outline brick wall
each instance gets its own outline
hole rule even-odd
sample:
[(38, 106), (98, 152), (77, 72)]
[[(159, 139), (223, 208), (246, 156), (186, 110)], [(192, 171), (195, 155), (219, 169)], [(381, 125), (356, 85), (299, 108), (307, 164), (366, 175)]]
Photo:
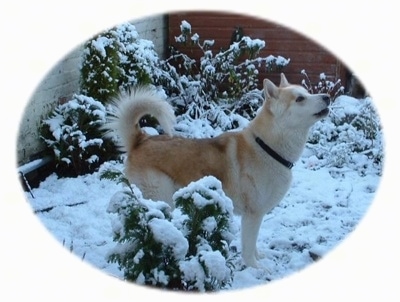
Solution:
[[(17, 151), (18, 165), (31, 161), (43, 151), (45, 147), (39, 137), (38, 128), (42, 119), (60, 102), (68, 100), (75, 93), (79, 91), (79, 80), (80, 74), (79, 70), (81, 59), (82, 46), (79, 46), (58, 61), (55, 65), (45, 76), (40, 83), (26, 106), (23, 117), (21, 119), (17, 145)], [(150, 17), (132, 21), (136, 28), (141, 38), (153, 41), (156, 50), (161, 57), (165, 56), (166, 34), (166, 27), (165, 16), (161, 15), (156, 15)]]

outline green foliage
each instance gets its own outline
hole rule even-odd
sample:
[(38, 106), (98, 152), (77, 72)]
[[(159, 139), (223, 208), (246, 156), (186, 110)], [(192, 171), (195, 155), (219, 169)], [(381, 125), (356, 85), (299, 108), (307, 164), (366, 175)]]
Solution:
[[(105, 169), (107, 170), (103, 170), (100, 174), (100, 179), (107, 179), (113, 181), (114, 181), (119, 184), (121, 183), (125, 185), (129, 188), (132, 188), (130, 187), (130, 183), (129, 181), (121, 171), (112, 169)], [(133, 193), (134, 193), (132, 189), (131, 191)]]
[(107, 138), (103, 137), (103, 131), (99, 128), (105, 123), (106, 109), (102, 104), (92, 98), (81, 95), (74, 95), (73, 98), (64, 104), (57, 106), (47, 119), (43, 119), (40, 129), (41, 137), (52, 152), (56, 165), (56, 173), (60, 176), (75, 176), (93, 172), (97, 168), (105, 161), (115, 159), (118, 154), (114, 142)]
[[(229, 213), (222, 206), (213, 199), (208, 190), (198, 192), (194, 192), (190, 195), (185, 197), (181, 196), (175, 199), (176, 207), (181, 209), (182, 213), (188, 217), (183, 224), (183, 229), (187, 230), (186, 232), (186, 236), (191, 243), (189, 250), (189, 255), (195, 256), (198, 248), (204, 241), (210, 246), (212, 250), (219, 250), (226, 258), (228, 255), (228, 248), (226, 241), (225, 235), (229, 230)], [(197, 205), (194, 198), (200, 198), (207, 202), (203, 205)], [(213, 226), (213, 228), (207, 228), (207, 226)], [(209, 188), (212, 190), (216, 190), (216, 188)]]
[(118, 44), (112, 32), (105, 32), (86, 42), (83, 52), (83, 62), (81, 68), (81, 77), (80, 82), (82, 95), (83, 94), (90, 96), (104, 103), (118, 93), (119, 87), (118, 80), (121, 74), (119, 63)]
[(235, 232), (235, 226), (233, 223), (233, 206), (230, 199), (223, 193), (221, 183), (216, 178), (209, 176), (191, 184), (175, 193), (174, 198), (175, 204), (179, 212), (178, 226), (183, 232), (189, 243), (187, 257), (187, 261), (181, 264), (181, 268), (184, 273), (186, 288), (190, 290), (201, 290), (212, 291), (223, 288), (229, 285), (232, 280), (232, 275), (234, 267), (232, 262), (235, 255), (230, 255), (229, 244), (233, 238), (233, 232)]
[(134, 26), (128, 23), (125, 23), (111, 30), (118, 42), (119, 56), (119, 66), (121, 69), (121, 75), (118, 83), (120, 88), (125, 89), (129, 89), (129, 87), (140, 84), (145, 85), (151, 84), (153, 81), (153, 76), (159, 60), (158, 55), (155, 51), (153, 42), (145, 39), (140, 39), (138, 34)]
[[(177, 202), (175, 210), (171, 212), (169, 207), (165, 202), (147, 200), (143, 198), (140, 191), (134, 185), (129, 185), (125, 191), (116, 193), (110, 202), (108, 211), (118, 215), (118, 221), (113, 227), (114, 239), (117, 243), (116, 247), (110, 252), (108, 260), (117, 263), (123, 272), (126, 280), (157, 287), (190, 291), (214, 291), (228, 286), (232, 279), (233, 270), (232, 257), (229, 253), (229, 243), (232, 238), (233, 223), (232, 218), (232, 204), (223, 193), (219, 182), (213, 178), (192, 184), (176, 193)], [(103, 177), (120, 180), (124, 178), (123, 174), (115, 171), (101, 173)]]
[[(168, 212), (169, 208), (167, 204), (162, 202), (154, 202), (154, 204), (142, 201), (140, 193), (135, 189), (131, 189), (116, 195), (113, 200), (119, 204), (111, 203), (109, 211), (117, 214), (121, 219), (121, 224), (120, 228), (114, 228), (114, 240), (119, 243), (109, 257), (109, 262), (117, 262), (120, 267), (124, 269), (124, 276), (126, 280), (133, 281), (146, 285), (163, 286), (171, 286), (180, 276), (172, 246), (164, 245), (156, 237), (152, 228), (152, 224), (159, 222), (170, 224), (166, 219), (171, 217)], [(171, 230), (173, 226), (169, 225)]]
[(81, 69), (81, 89), (82, 93), (90, 96), (100, 101), (104, 104), (114, 97), (121, 90), (139, 84), (147, 85), (153, 82), (153, 78), (158, 62), (158, 56), (154, 49), (154, 45), (151, 41), (140, 39), (135, 27), (129, 23), (124, 23), (101, 33), (85, 43), (84, 48), (83, 62)]

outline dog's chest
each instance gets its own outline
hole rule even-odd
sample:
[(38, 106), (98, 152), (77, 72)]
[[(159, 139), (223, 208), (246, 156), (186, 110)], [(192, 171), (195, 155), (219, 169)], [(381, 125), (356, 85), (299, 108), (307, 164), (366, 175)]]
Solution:
[(262, 177), (257, 178), (257, 192), (258, 198), (265, 211), (269, 210), (280, 202), (287, 192), (289, 190), (292, 178), (292, 174), (290, 170), (279, 173), (278, 172), (272, 173), (267, 173)]
[(264, 170), (260, 166), (246, 169), (240, 173), (240, 177), (233, 182), (235, 185), (230, 187), (228, 190), (234, 203), (235, 208), (238, 213), (249, 211), (264, 213), (268, 212), (280, 202), (287, 192), (291, 184), (292, 174), (289, 169), (275, 171), (271, 169)]

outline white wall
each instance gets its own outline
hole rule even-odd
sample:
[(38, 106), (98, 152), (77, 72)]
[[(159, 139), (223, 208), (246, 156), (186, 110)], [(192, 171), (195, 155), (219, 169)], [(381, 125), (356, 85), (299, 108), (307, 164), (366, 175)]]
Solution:
[[(82, 46), (79, 46), (64, 57), (60, 59), (39, 84), (28, 103), (21, 119), (17, 145), (17, 150), (18, 166), (28, 162), (39, 153), (45, 149), (45, 147), (39, 136), (38, 128), (42, 119), (58, 104), (71, 98), (73, 94), (79, 91), (79, 80), (80, 74), (79, 69), (81, 61), (81, 56)], [(156, 50), (160, 57), (164, 57), (165, 53), (166, 37), (167, 26), (164, 16), (160, 15), (132, 21), (135, 26), (141, 38), (153, 41)]]
[(132, 22), (135, 26), (138, 33), (141, 38), (153, 41), (154, 45), (155, 45), (155, 49), (160, 57), (164, 58), (166, 54), (165, 54), (167, 39), (167, 26), (166, 17), (163, 15), (155, 15), (157, 16), (152, 16), (138, 20)]

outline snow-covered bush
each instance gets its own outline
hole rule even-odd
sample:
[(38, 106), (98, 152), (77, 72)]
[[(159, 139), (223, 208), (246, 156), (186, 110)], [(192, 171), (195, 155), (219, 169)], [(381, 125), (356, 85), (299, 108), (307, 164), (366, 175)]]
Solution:
[(75, 94), (72, 99), (65, 103), (57, 106), (54, 111), (50, 113), (49, 117), (43, 120), (40, 129), (41, 137), (49, 149), (51, 149), (56, 163), (56, 171), (59, 176), (76, 176), (92, 172), (105, 161), (115, 158), (117, 154), (114, 142), (107, 138), (103, 137), (103, 132), (99, 129), (106, 122), (106, 108), (99, 102), (90, 97)]
[(157, 53), (155, 52), (153, 42), (144, 39), (140, 39), (135, 27), (129, 23), (124, 23), (99, 34), (85, 43), (83, 53), (83, 59), (81, 69), (81, 92), (102, 102), (106, 103), (122, 89), (126, 89), (137, 84), (148, 84), (153, 82), (152, 79), (155, 73), (155, 68), (159, 61)]
[(233, 234), (237, 232), (233, 217), (233, 205), (231, 200), (227, 197), (223, 191), (221, 182), (212, 176), (207, 176), (177, 191), (173, 197), (176, 207), (173, 213), (173, 221), (176, 227), (182, 231), (189, 244), (189, 248), (185, 261), (180, 262), (180, 268), (183, 273), (183, 277), (186, 290), (204, 290), (211, 291), (223, 288), (231, 282), (233, 267), (232, 261), (234, 257), (230, 255), (229, 244), (234, 238)]
[(290, 60), (280, 56), (276, 57), (271, 55), (266, 57), (258, 57), (260, 50), (265, 47), (265, 41), (244, 36), (237, 42), (233, 42), (227, 50), (220, 50), (215, 55), (211, 49), (214, 44), (214, 40), (208, 40), (200, 41), (200, 36), (196, 33), (192, 34), (191, 25), (186, 21), (182, 21), (181, 26), (181, 34), (175, 38), (177, 43), (189, 46), (187, 52), (191, 53), (194, 47), (198, 48), (202, 51), (202, 55), (198, 62), (189, 56), (189, 54), (172, 49), (170, 57), (162, 62), (163, 68), (173, 79), (169, 82), (173, 84), (166, 93), (170, 96), (178, 95), (179, 101), (178, 106), (181, 106), (184, 112), (192, 111), (193, 117), (197, 110), (206, 111), (210, 103), (218, 103), (222, 100), (238, 101), (247, 94), (252, 92), (257, 88), (260, 68), (267, 71), (278, 71), (288, 64)]
[(140, 84), (143, 85), (154, 83), (154, 78), (157, 74), (157, 70), (159, 67), (159, 58), (153, 42), (149, 40), (140, 38), (136, 30), (135, 26), (129, 23), (124, 23), (111, 30), (111, 32), (115, 37), (118, 44), (118, 49), (120, 68), (122, 69), (119, 81), (119, 89), (129, 89), (129, 87)]
[(113, 226), (114, 240), (118, 244), (109, 252), (108, 261), (118, 263), (121, 270), (123, 270), (125, 279), (136, 283), (164, 288), (191, 291), (213, 291), (224, 288), (231, 282), (233, 272), (232, 257), (229, 253), (229, 243), (232, 239), (235, 225), (233, 223), (233, 207), (230, 199), (226, 197), (222, 190), (220, 182), (213, 177), (207, 177), (195, 182), (175, 193), (176, 207), (172, 212), (169, 206), (163, 201), (155, 201), (144, 199), (138, 188), (130, 184), (120, 172), (106, 171), (101, 176), (125, 183), (128, 187), (125, 191), (116, 193), (110, 202), (108, 212), (117, 214), (118, 218)]
[(355, 169), (362, 175), (373, 166), (380, 175), (383, 162), (383, 139), (379, 117), (373, 105), (371, 98), (357, 99), (347, 96), (342, 95), (337, 98), (332, 105), (331, 114), (326, 118), (315, 124), (312, 128), (307, 146), (318, 160), (312, 167), (317, 168), (324, 166), (329, 166), (339, 168), (346, 166)]
[(109, 31), (101, 34), (88, 41), (84, 45), (80, 79), (81, 93), (102, 101), (103, 103), (113, 96), (118, 92), (118, 81), (121, 71), (118, 65), (119, 64), (118, 47), (114, 36)]
[(307, 146), (312, 155), (308, 161), (309, 167), (315, 169), (325, 166), (338, 168), (349, 167), (356, 170), (362, 175), (374, 168), (377, 174), (381, 174), (383, 162), (383, 139), (379, 117), (373, 105), (372, 98), (358, 99), (344, 95), (344, 87), (340, 85), (341, 83), (340, 79), (333, 81), (329, 81), (325, 73), (321, 73), (317, 84), (312, 84), (305, 70), (302, 70), (303, 79), (302, 84), (310, 93), (328, 93), (332, 98), (331, 112), (329, 116), (315, 124), (311, 130)]
[(344, 94), (344, 87), (340, 85), (342, 80), (338, 79), (334, 81), (329, 80), (327, 75), (324, 73), (320, 73), (319, 78), (319, 79), (316, 84), (313, 84), (309, 77), (308, 76), (307, 72), (303, 69), (301, 72), (302, 76), (303, 74), (303, 79), (301, 83), (311, 94), (318, 93), (326, 93), (330, 95), (332, 99), (335, 99), (340, 95)]
[[(169, 100), (175, 108), (177, 115), (184, 114), (192, 118), (198, 118), (200, 114), (212, 118), (221, 117), (220, 113), (209, 113), (212, 106), (226, 104), (223, 116), (233, 112), (252, 118), (255, 114), (255, 106), (262, 104), (262, 91), (257, 89), (260, 70), (273, 71), (279, 71), (291, 61), (280, 56), (257, 57), (260, 51), (267, 44), (259, 39), (253, 39), (247, 36), (241, 37), (237, 42), (233, 42), (227, 50), (220, 50), (215, 55), (211, 49), (215, 41), (207, 40), (200, 42), (199, 34), (192, 34), (190, 24), (186, 21), (182, 21), (181, 28), (181, 35), (176, 38), (176, 42), (192, 46), (187, 53), (172, 50), (170, 57), (162, 61), (158, 56), (151, 41), (140, 38), (134, 26), (128, 22), (101, 33), (85, 43), (81, 74), (81, 93), (92, 97), (104, 104), (121, 90), (128, 90), (135, 85), (152, 84), (164, 90)], [(203, 55), (198, 61), (190, 57), (193, 47), (199, 48)], [(233, 122), (228, 125), (221, 125), (222, 129), (227, 130), (238, 127), (239, 123)], [(218, 122), (222, 119), (218, 118), (211, 121), (214, 127), (219, 127)]]
[(170, 221), (170, 209), (167, 203), (158, 201), (145, 200), (138, 189), (132, 185), (129, 190), (116, 193), (110, 202), (108, 210), (111, 213), (116, 213), (119, 219), (118, 223), (113, 226), (114, 239), (117, 243), (116, 247), (112, 250), (109, 256), (109, 261), (118, 263), (120, 267), (124, 272), (124, 278), (129, 281), (134, 281), (140, 284), (152, 285), (162, 287), (169, 287), (173, 288), (180, 285), (181, 273), (179, 269), (178, 262), (185, 257), (188, 248), (188, 244), (182, 233), (176, 229)]

